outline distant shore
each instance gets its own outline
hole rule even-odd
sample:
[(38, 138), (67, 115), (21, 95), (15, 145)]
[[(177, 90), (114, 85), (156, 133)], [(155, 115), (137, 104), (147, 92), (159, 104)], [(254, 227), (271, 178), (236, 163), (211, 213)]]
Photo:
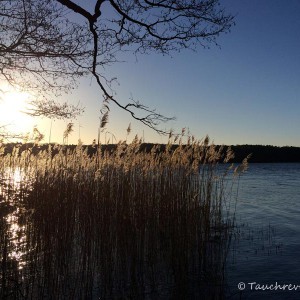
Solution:
[(235, 162), (239, 162), (250, 153), (252, 154), (250, 160), (249, 158), (249, 163), (300, 163), (300, 147), (296, 147), (288, 146), (281, 147), (268, 145), (239, 145), (235, 146), (231, 146), (235, 154)]
[[(235, 154), (234, 159), (230, 162), (240, 163), (246, 157), (251, 153), (251, 158), (249, 159), (249, 163), (300, 163), (300, 147), (287, 146), (281, 147), (269, 145), (232, 145), (230, 146)], [(20, 148), (20, 152), (21, 152), (29, 148), (32, 148), (33, 153), (43, 150), (48, 150), (49, 144), (43, 144), (36, 146), (31, 143), (24, 144), (16, 143), (6, 143), (5, 146), (5, 153), (10, 153), (17, 144)], [(152, 148), (156, 146), (158, 150), (156, 151), (164, 151), (166, 145), (164, 144), (142, 143), (140, 146), (140, 151), (151, 151)], [(91, 155), (96, 152), (96, 147), (91, 145), (83, 145), (84, 148), (87, 148), (88, 153)], [(110, 144), (106, 145), (101, 145), (103, 150), (113, 151), (117, 145), (114, 144)], [(76, 145), (67, 145), (66, 147), (69, 149), (75, 149)], [(229, 146), (225, 145), (223, 150), (224, 155)], [(178, 145), (172, 145), (171, 149), (175, 150)], [(54, 149), (54, 144), (50, 144), (53, 146)]]

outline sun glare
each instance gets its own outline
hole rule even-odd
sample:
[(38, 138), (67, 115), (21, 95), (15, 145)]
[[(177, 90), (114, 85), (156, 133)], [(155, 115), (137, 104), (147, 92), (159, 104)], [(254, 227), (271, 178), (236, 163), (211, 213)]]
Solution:
[(34, 124), (34, 119), (24, 113), (26, 110), (28, 98), (29, 99), (31, 95), (25, 92), (11, 91), (7, 91), (0, 94), (0, 126), (5, 126), (9, 132), (18, 133), (23, 133), (31, 131)]

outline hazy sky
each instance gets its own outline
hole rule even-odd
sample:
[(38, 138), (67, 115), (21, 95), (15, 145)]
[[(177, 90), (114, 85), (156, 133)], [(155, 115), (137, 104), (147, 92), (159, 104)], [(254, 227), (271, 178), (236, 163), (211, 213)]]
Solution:
[[(181, 127), (188, 127), (191, 133), (200, 138), (208, 134), (216, 144), (263, 144), (300, 146), (300, 50), (300, 41), (299, 37), (300, 27), (300, 1), (296, 0), (283, 1), (271, 0), (222, 0), (225, 9), (235, 15), (236, 25), (229, 34), (221, 36), (219, 40), (220, 48), (213, 46), (209, 49), (199, 48), (197, 52), (184, 51), (171, 57), (154, 54), (139, 57), (137, 62), (132, 54), (126, 57), (127, 62), (114, 65), (108, 71), (112, 77), (117, 76), (119, 85), (115, 85), (117, 96), (125, 104), (131, 96), (148, 106), (157, 108), (162, 114), (177, 117), (176, 121), (162, 125), (163, 128), (181, 131)], [(76, 143), (79, 136), (78, 128), (80, 124), (80, 136), (84, 143), (91, 143), (97, 135), (101, 104), (101, 91), (86, 79), (70, 98), (76, 104), (79, 100), (86, 109), (85, 115), (75, 122), (75, 131), (69, 141)], [(127, 114), (111, 104), (111, 112), (107, 130), (115, 135), (118, 140), (126, 138), (126, 127), (132, 122), (132, 132), (128, 139), (133, 138), (136, 133), (140, 136), (144, 135), (146, 142), (165, 142), (166, 138), (160, 136), (141, 124), (132, 120)], [(65, 123), (56, 121), (53, 127), (52, 139), (61, 142)], [(49, 131), (50, 120), (46, 120), (41, 123), (36, 120), (43, 132), (47, 135)], [(106, 138), (111, 138), (111, 134), (107, 134)]]

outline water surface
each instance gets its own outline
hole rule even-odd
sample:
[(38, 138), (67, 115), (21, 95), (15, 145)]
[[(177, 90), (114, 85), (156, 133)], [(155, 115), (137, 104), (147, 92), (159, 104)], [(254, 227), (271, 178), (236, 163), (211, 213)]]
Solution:
[[(239, 228), (236, 233), (237, 238), (233, 244), (234, 250), (229, 257), (228, 278), (231, 293), (228, 299), (239, 299), (242, 295), (242, 299), (300, 299), (300, 164), (250, 164), (249, 169), (240, 181), (239, 198), (237, 206), (237, 223)], [(284, 284), (292, 284), (291, 291), (282, 291), (278, 285), (282, 288)], [(245, 290), (241, 293), (237, 287), (240, 282), (245, 284)], [(255, 283), (259, 284), (258, 289), (265, 285), (266, 290), (255, 290)], [(272, 283), (274, 290), (277, 282), (277, 290), (269, 291), (267, 287), (271, 288)]]
[[(2, 268), (1, 285), (8, 291), (12, 291), (16, 299), (25, 299), (31, 295), (41, 295), (42, 299), (51, 299), (59, 294), (59, 299), (68, 299), (71, 290), (78, 299), (88, 296), (98, 300), (98, 294), (109, 300), (109, 294), (100, 292), (99, 282), (107, 288), (108, 293), (113, 292), (119, 287), (126, 293), (131, 293), (133, 278), (136, 285), (135, 298), (141, 297), (147, 299), (168, 299), (180, 295), (174, 286), (184, 285), (185, 299), (198, 299), (204, 290), (215, 299), (221, 299), (224, 295), (222, 285), (222, 262), (224, 252), (217, 240), (202, 249), (195, 245), (196, 252), (203, 251), (203, 255), (209, 255), (203, 262), (199, 262), (192, 247), (187, 251), (177, 245), (178, 239), (175, 231), (170, 240), (166, 240), (165, 233), (157, 230), (141, 232), (139, 228), (133, 227), (128, 234), (124, 235), (126, 220), (122, 220), (120, 227), (111, 227), (110, 223), (96, 218), (96, 211), (104, 207), (85, 205), (88, 198), (82, 197), (80, 201), (71, 198), (69, 202), (57, 201), (53, 203), (44, 203), (40, 208), (38, 201), (34, 210), (24, 204), (27, 195), (23, 190), (30, 190), (31, 184), (20, 170), (16, 170), (2, 185), (0, 192), (1, 217), (2, 245)], [(241, 177), (236, 210), (237, 227), (232, 238), (231, 250), (228, 255), (226, 277), (227, 287), (225, 295), (227, 299), (300, 299), (300, 287), (295, 291), (279, 290), (284, 285), (300, 286), (300, 168), (300, 164), (250, 164), (249, 170)], [(277, 285), (277, 290), (255, 290), (256, 287), (269, 288)], [(135, 262), (136, 257), (143, 257), (143, 263)], [(185, 277), (183, 271), (196, 276)], [(138, 287), (139, 283), (144, 285), (143, 292)], [(245, 290), (239, 291), (238, 284)], [(218, 288), (220, 292), (210, 293)], [(6, 299), (10, 296), (5, 291)], [(89, 295), (84, 292), (92, 290)], [(127, 236), (134, 237), (136, 242)], [(73, 208), (66, 211), (65, 207)], [(199, 287), (200, 281), (203, 286)], [(203, 264), (209, 262), (207, 266)]]

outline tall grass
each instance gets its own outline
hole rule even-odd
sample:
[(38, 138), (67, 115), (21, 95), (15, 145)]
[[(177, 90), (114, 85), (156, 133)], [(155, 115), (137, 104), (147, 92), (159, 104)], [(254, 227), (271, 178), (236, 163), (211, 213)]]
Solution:
[[(220, 299), (224, 296), (225, 270), (226, 259), (234, 223), (234, 215), (230, 210), (230, 182), (228, 176), (230, 167), (220, 167), (219, 161), (227, 163), (234, 155), (230, 150), (223, 154), (223, 149), (210, 144), (208, 138), (198, 141), (192, 138), (184, 145), (181, 141), (175, 146), (171, 140), (165, 147), (155, 145), (150, 151), (142, 150), (142, 145), (136, 136), (131, 144), (119, 143), (112, 152), (100, 146), (92, 156), (81, 143), (73, 151), (63, 146), (57, 146), (33, 155), (31, 147), (19, 154), (16, 148), (12, 153), (0, 155), (0, 204), (2, 208), (0, 223), (0, 248), (1, 254), (0, 299), (196, 299), (202, 296), (206, 299)], [(20, 183), (15, 183), (16, 169), (19, 173)], [(246, 160), (243, 166), (234, 171), (242, 171), (246, 164)], [(17, 231), (13, 234), (12, 223)]]

